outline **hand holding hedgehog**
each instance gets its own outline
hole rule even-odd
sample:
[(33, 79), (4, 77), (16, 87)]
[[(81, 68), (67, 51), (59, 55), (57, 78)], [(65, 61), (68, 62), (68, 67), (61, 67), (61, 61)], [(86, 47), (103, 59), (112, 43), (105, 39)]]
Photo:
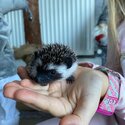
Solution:
[(57, 44), (49, 44), (51, 45), (46, 45), (46, 46), (42, 48), (37, 51), (32, 55), (31, 60), (28, 64), (26, 68), (28, 72), (30, 78), (38, 83), (43, 86), (53, 82), (56, 80), (62, 80), (64, 79), (68, 82), (66, 83), (72, 83), (74, 81), (74, 77), (73, 75), (77, 69), (77, 60), (75, 54), (68, 46)]
[(40, 111), (42, 110), (47, 111), (53, 115), (57, 117), (61, 117), (60, 125), (67, 125), (71, 124), (76, 125), (89, 125), (89, 123), (95, 113), (97, 109), (99, 104), (100, 98), (104, 97), (108, 87), (108, 80), (107, 76), (103, 73), (99, 71), (94, 70), (90, 68), (78, 66), (78, 67), (74, 75), (75, 76), (75, 80), (73, 84), (66, 84), (66, 80), (55, 81), (51, 84), (49, 84), (46, 86), (42, 86), (38, 84), (34, 84), (34, 81), (30, 80), (25, 69), (21, 67), (17, 70), (23, 80), (19, 81), (15, 81), (7, 84), (4, 88), (4, 95), (9, 98), (20, 101), (29, 106)]

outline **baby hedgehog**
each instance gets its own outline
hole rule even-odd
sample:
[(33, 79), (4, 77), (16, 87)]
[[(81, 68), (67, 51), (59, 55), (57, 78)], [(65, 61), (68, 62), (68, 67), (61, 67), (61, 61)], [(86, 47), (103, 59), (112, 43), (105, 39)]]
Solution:
[(33, 53), (32, 57), (30, 62), (28, 63), (26, 68), (30, 78), (35, 81), (39, 84), (43, 86), (48, 85), (46, 84), (51, 83), (56, 80), (61, 80), (63, 79), (67, 81), (67, 83), (72, 83), (74, 81), (74, 77), (73, 75), (76, 70), (78, 65), (77, 63), (77, 59), (75, 53), (67, 46), (60, 44), (48, 44), (50, 45), (45, 45), (44, 47)]

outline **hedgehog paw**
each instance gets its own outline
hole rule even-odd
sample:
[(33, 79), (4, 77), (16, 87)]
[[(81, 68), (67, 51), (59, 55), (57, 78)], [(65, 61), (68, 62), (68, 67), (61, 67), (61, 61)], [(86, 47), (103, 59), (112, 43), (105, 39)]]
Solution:
[(74, 76), (71, 76), (67, 78), (66, 81), (68, 84), (72, 84), (74, 81), (75, 80)]

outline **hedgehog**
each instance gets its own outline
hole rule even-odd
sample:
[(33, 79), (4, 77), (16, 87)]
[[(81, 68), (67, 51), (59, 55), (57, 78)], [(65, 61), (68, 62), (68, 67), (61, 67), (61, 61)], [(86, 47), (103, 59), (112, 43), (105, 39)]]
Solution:
[(78, 65), (76, 56), (74, 52), (67, 46), (62, 44), (58, 44), (56, 43), (54, 44), (50, 44), (43, 46), (45, 47), (40, 48), (32, 54), (32, 56), (30, 62), (27, 64), (26, 69), (30, 78), (39, 84), (43, 86), (45, 86), (48, 84), (52, 83), (57, 80), (66, 80), (67, 83), (73, 83), (74, 79), (75, 80), (74, 76), (73, 76), (76, 70)]

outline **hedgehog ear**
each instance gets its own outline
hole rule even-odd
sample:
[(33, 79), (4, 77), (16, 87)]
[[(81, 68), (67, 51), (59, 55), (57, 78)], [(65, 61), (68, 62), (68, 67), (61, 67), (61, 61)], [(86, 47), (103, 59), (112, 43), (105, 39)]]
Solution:
[(70, 68), (72, 66), (73, 62), (72, 58), (70, 57), (65, 57), (64, 60), (65, 65), (66, 63), (67, 68)]
[(34, 52), (35, 62), (36, 60), (37, 64), (42, 65), (42, 61), (40, 57), (40, 53), (41, 52), (38, 51)]
[(39, 51), (36, 51), (34, 52), (35, 58), (38, 58), (40, 54), (39, 55)]

